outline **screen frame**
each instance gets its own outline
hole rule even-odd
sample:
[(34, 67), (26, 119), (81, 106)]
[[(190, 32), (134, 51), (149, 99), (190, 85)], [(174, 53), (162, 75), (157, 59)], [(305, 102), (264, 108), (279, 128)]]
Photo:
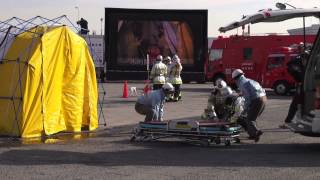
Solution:
[(117, 59), (117, 51), (115, 43), (116, 37), (118, 32), (116, 32), (119, 19), (120, 20), (145, 21), (185, 21), (189, 23), (196, 22), (202, 27), (200, 27), (201, 31), (199, 37), (194, 37), (199, 42), (194, 42), (199, 44), (198, 48), (194, 55), (194, 64), (186, 65), (184, 67), (184, 72), (190, 71), (191, 72), (204, 72), (204, 63), (207, 56), (207, 24), (208, 10), (173, 10), (151, 9), (136, 9), (114, 8), (105, 8), (105, 50), (106, 54), (105, 59), (107, 66), (107, 70), (126, 71), (146, 71), (146, 68), (142, 67), (145, 65), (130, 65), (118, 64)]

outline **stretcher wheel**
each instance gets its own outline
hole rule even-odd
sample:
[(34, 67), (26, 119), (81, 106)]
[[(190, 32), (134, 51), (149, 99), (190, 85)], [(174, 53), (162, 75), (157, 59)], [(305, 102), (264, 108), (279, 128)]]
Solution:
[(210, 146), (210, 141), (208, 140), (203, 140), (201, 143), (201, 145), (206, 147)]
[(229, 140), (225, 140), (224, 144), (225, 142), (225, 146), (230, 146), (231, 145), (231, 141), (228, 139)]
[(136, 140), (136, 136), (134, 135), (130, 138), (130, 142), (134, 142)]
[(214, 142), (218, 145), (219, 144), (221, 144), (221, 139), (219, 138), (215, 138)]
[(145, 132), (141, 129), (138, 129), (136, 133), (138, 136), (142, 136), (144, 133)]

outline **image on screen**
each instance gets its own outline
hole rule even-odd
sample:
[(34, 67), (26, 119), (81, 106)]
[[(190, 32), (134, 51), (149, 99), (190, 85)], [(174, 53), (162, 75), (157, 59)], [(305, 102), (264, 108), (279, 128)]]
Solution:
[(176, 54), (180, 57), (182, 64), (193, 64), (194, 58), (194, 39), (192, 30), (188, 22), (184, 21), (152, 21), (130, 20), (118, 20), (118, 26), (117, 45), (118, 63), (120, 64), (143, 65), (147, 64), (147, 53), (151, 64), (155, 61), (156, 57), (160, 54), (164, 57), (169, 56), (171, 57)]

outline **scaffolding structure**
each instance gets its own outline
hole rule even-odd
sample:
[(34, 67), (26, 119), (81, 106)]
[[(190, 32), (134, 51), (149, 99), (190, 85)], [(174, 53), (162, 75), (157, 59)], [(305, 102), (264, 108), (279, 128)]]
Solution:
[[(8, 63), (16, 63), (17, 67), (17, 71), (12, 73), (18, 73), (18, 79), (16, 84), (12, 84), (10, 88), (11, 96), (0, 96), (0, 101), (9, 101), (11, 105), (15, 115), (14, 120), (16, 123), (12, 124), (11, 130), (17, 127), (20, 135), (21, 131), (19, 121), (19, 113), (22, 109), (23, 96), (22, 81), (22, 75), (25, 73), (28, 66), (31, 54), (31, 48), (34, 44), (35, 40), (42, 37), (43, 33), (31, 30), (36, 27), (43, 26), (49, 27), (58, 26), (68, 26), (69, 28), (77, 33), (79, 32), (80, 28), (76, 26), (68, 19), (66, 15), (63, 15), (56, 18), (50, 19), (44, 17), (38, 16), (25, 20), (17, 17), (13, 17), (9, 19), (4, 21), (0, 21), (0, 66), (4, 65)], [(21, 49), (17, 59), (5, 59), (6, 54), (10, 48), (10, 46), (13, 41), (15, 37), (24, 32), (29, 32), (32, 36), (32, 43), (25, 49)], [(106, 121), (105, 116), (103, 110), (103, 106), (104, 100), (106, 93), (103, 84), (98, 83), (98, 100), (97, 104), (98, 108), (98, 123), (106, 126)], [(16, 82), (12, 78), (14, 77), (7, 77), (9, 82)], [(27, 60), (21, 61), (21, 60), (23, 56)], [(90, 47), (90, 53), (94, 53)], [(9, 109), (9, 107), (0, 107), (5, 108)]]

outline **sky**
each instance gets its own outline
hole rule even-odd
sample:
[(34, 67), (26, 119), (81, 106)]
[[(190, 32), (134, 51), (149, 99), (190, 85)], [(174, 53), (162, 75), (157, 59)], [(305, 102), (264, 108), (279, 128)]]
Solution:
[[(242, 29), (233, 30), (223, 34), (219, 33), (218, 28), (228, 24), (233, 21), (241, 19), (242, 15), (247, 15), (255, 13), (259, 10), (271, 8), (272, 9), (276, 9), (275, 4), (278, 2), (290, 4), (298, 8), (307, 8), (320, 7), (320, 0), (290, 0), (286, 1), (268, 0), (1, 0), (0, 13), (0, 21), (3, 21), (12, 17), (18, 17), (24, 19), (28, 19), (38, 15), (51, 19), (65, 14), (71, 21), (75, 23), (77, 19), (82, 17), (88, 21), (88, 27), (91, 32), (95, 31), (97, 34), (101, 34), (101, 22), (104, 28), (104, 7), (123, 8), (156, 9), (208, 9), (208, 37), (216, 37), (220, 35), (228, 35), (242, 33)], [(255, 34), (270, 33), (286, 33), (287, 29), (302, 27), (302, 18), (297, 18), (292, 20), (288, 20), (280, 23), (262, 23), (250, 25), (251, 33)], [(320, 22), (315, 18), (306, 18), (306, 26)]]

